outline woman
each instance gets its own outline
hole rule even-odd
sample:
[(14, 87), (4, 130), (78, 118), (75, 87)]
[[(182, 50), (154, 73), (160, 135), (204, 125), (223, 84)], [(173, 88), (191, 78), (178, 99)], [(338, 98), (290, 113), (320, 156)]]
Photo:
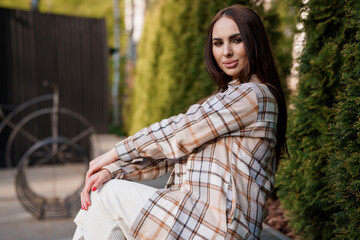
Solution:
[[(266, 215), (266, 200), (272, 190), (275, 173), (281, 151), (286, 148), (285, 136), (287, 116), (284, 96), (269, 44), (261, 21), (254, 11), (239, 5), (234, 5), (219, 11), (210, 24), (205, 49), (205, 60), (208, 72), (218, 86), (218, 90), (201, 104), (192, 105), (186, 113), (163, 120), (139, 131), (134, 135), (116, 144), (114, 149), (90, 162), (90, 166), (86, 176), (85, 187), (81, 194), (82, 209), (75, 220), (78, 226), (74, 239), (115, 239), (127, 238), (152, 239), (233, 239), (258, 239), (262, 228), (262, 222)], [(172, 174), (165, 189), (155, 189), (130, 181), (149, 180), (165, 174), (172, 170)]]

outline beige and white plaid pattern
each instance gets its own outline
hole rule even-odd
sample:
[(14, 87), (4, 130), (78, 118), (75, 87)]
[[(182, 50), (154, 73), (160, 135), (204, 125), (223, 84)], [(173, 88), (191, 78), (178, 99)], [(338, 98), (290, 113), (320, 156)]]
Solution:
[(263, 219), (266, 215), (266, 199), (272, 189), (276, 160), (275, 151), (278, 108), (275, 98), (266, 85), (254, 82), (241, 84), (233, 80), (226, 91), (212, 96), (202, 104), (192, 105), (187, 112), (161, 121), (141, 130), (134, 135), (116, 144), (116, 148), (120, 160), (105, 167), (116, 177), (136, 181), (153, 179), (173, 170), (166, 188), (158, 190), (147, 202), (131, 229), (133, 236), (142, 239), (257, 239), (260, 234)]

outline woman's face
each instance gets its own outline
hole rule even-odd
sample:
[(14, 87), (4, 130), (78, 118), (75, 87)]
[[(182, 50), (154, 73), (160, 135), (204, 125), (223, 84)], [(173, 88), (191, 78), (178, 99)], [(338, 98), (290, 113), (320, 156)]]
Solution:
[(215, 24), (213, 28), (212, 39), (212, 52), (215, 59), (217, 63), (221, 70), (234, 79), (238, 79), (240, 73), (245, 67), (247, 63), (247, 57), (246, 52), (239, 29), (235, 22), (230, 18), (224, 16), (218, 20)]

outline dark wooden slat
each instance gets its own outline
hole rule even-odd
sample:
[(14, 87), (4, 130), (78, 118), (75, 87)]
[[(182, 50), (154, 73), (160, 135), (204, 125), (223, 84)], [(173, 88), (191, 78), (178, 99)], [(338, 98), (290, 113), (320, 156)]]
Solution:
[[(90, 121), (98, 132), (103, 133), (108, 131), (109, 112), (108, 65), (108, 55), (105, 20), (101, 19), (76, 17), (0, 8), (0, 95), (0, 105), (18, 105), (34, 97), (52, 92), (51, 87), (43, 87), (43, 80), (58, 84), (60, 95), (60, 105), (78, 112)], [(61, 124), (59, 131), (65, 134), (71, 134), (75, 135), (82, 130), (80, 125), (65, 119)], [(49, 131), (44, 129), (50, 124), (44, 119), (39, 119), (31, 130), (41, 137), (48, 135)], [(19, 141), (16, 150), (20, 156), (27, 146), (26, 141)], [(4, 166), (5, 160), (3, 154), (5, 144), (0, 144), (0, 167)], [(0, 142), (4, 143), (4, 136), (0, 136)], [(38, 108), (45, 107), (39, 103)]]

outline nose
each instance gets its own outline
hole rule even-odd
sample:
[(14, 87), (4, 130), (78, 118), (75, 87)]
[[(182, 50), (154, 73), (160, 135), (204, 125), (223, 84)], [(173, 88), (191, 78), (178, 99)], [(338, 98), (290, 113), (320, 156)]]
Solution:
[(226, 43), (225, 42), (223, 52), (224, 56), (232, 56), (233, 53), (231, 45), (232, 44)]

